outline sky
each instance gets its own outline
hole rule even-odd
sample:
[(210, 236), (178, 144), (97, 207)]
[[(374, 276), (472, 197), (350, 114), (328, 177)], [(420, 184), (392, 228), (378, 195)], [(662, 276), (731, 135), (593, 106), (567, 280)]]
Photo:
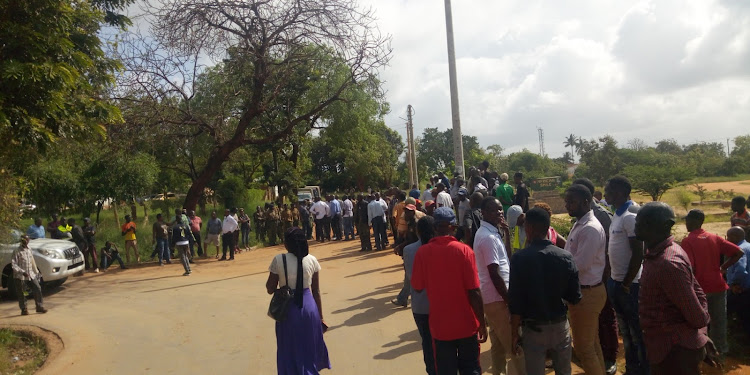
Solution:
[[(562, 142), (570, 133), (588, 139), (610, 134), (625, 148), (629, 139), (639, 138), (651, 146), (658, 140), (672, 138), (683, 144), (705, 141), (726, 143), (727, 138), (750, 133), (750, 1), (674, 0), (645, 1), (581, 0), (558, 1), (510, 0), (454, 0), (452, 6), (462, 133), (477, 137), (481, 146), (500, 145), (509, 153), (527, 149), (537, 153), (539, 149), (537, 126), (544, 130), (546, 154), (558, 158), (566, 151)], [(393, 54), (389, 66), (379, 71), (392, 111), (386, 117), (387, 125), (405, 135), (406, 108), (409, 103), (415, 108), (414, 125), (416, 138), (427, 127), (446, 129), (452, 126), (451, 117), (444, 2), (439, 0), (359, 0), (362, 5), (375, 9), (381, 31), (392, 36)]]

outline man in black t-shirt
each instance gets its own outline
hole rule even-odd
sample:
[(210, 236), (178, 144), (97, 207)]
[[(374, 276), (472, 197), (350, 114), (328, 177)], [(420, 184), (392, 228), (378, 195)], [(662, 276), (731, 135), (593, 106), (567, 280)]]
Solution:
[(363, 198), (365, 197), (361, 194), (357, 196), (356, 211), (357, 211), (356, 216), (357, 231), (360, 238), (361, 246), (360, 251), (372, 251), (372, 246), (370, 240), (370, 231), (368, 213), (368, 202)]
[(514, 175), (514, 181), (516, 184), (516, 192), (513, 204), (521, 207), (524, 213), (529, 210), (529, 203), (528, 203), (530, 195), (528, 190), (523, 180), (523, 172), (516, 172)]

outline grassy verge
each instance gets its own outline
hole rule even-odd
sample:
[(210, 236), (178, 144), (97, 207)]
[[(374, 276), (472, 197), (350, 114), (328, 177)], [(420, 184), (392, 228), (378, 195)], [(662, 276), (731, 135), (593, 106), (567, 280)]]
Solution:
[(740, 174), (735, 176), (728, 176), (706, 177), (697, 177), (693, 179), (682, 182), (678, 185), (691, 185), (697, 183), (701, 184), (704, 183), (727, 182), (737, 181), (750, 180), (750, 174)]
[(0, 329), (0, 374), (13, 374), (22, 375), (35, 373), (43, 364), (47, 357), (47, 349), (44, 340), (29, 333), (24, 331), (16, 331), (8, 329)]

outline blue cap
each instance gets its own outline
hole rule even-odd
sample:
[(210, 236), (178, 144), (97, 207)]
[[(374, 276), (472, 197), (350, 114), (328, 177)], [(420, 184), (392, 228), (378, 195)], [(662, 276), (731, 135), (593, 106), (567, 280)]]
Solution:
[(454, 212), (451, 208), (445, 207), (440, 207), (435, 210), (433, 214), (434, 222), (436, 223), (447, 222), (454, 225), (456, 224), (456, 217)]
[(466, 188), (460, 187), (462, 188), (459, 188), (457, 193), (458, 195), (462, 195), (464, 196), (468, 195), (468, 190)]

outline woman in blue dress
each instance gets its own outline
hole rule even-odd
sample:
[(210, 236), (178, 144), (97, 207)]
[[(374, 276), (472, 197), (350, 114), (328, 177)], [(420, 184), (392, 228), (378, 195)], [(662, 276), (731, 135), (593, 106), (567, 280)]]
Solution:
[[(267, 292), (272, 295), (277, 288), (287, 285), (285, 279), (294, 290), (294, 299), (289, 305), (286, 319), (276, 323), (277, 351), (277, 369), (279, 375), (315, 375), (325, 368), (331, 369), (327, 350), (323, 337), (325, 323), (323, 319), (319, 283), (319, 272), (321, 268), (316, 258), (310, 254), (305, 234), (299, 227), (293, 227), (286, 231), (284, 243), (288, 253), (276, 255), (269, 268), (270, 273), (266, 284)], [(287, 259), (285, 273), (283, 257)]]

